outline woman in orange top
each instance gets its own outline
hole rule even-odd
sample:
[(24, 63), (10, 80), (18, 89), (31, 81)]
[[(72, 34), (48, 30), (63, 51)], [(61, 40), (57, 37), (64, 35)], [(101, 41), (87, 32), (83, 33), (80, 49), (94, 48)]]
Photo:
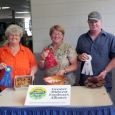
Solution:
[[(7, 37), (8, 41), (8, 43), (4, 46), (0, 48), (0, 80), (1, 80), (4, 73), (4, 68), (5, 70), (6, 66), (11, 66), (12, 68), (11, 77), (12, 75), (12, 81), (14, 81), (14, 77), (17, 75), (32, 75), (33, 77), (32, 79), (34, 79), (34, 72), (35, 73), (37, 69), (37, 65), (33, 54), (30, 50), (30, 49), (20, 44), (21, 37), (23, 36), (23, 30), (20, 26), (16, 25), (12, 25), (14, 24), (11, 25), (7, 28), (5, 32), (5, 36)], [(3, 88), (5, 87), (0, 87), (1, 90), (5, 89)]]

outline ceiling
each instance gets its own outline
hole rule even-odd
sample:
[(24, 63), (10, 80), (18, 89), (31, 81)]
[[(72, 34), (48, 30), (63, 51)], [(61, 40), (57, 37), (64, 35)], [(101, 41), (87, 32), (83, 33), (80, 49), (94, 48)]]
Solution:
[[(0, 0), (0, 19), (11, 19), (15, 17), (16, 18), (21, 18), (30, 17), (30, 5), (30, 0)], [(10, 7), (10, 9), (3, 9), (5, 10), (1, 9), (1, 7)], [(29, 12), (29, 13), (22, 13), (18, 14), (15, 12), (25, 12), (23, 11), (28, 12)]]

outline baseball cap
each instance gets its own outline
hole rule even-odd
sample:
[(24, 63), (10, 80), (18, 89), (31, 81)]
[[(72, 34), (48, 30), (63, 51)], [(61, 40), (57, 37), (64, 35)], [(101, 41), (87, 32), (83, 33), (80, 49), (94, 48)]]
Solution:
[(100, 13), (96, 11), (91, 11), (93, 12), (89, 13), (88, 18), (88, 20), (101, 20), (102, 18)]

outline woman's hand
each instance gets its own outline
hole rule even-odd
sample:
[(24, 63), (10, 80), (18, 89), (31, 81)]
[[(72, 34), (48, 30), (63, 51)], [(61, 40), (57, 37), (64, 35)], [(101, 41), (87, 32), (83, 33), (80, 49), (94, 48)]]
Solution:
[(40, 53), (40, 58), (41, 60), (45, 60), (45, 55), (44, 51)]
[(45, 58), (44, 51), (40, 53), (40, 59), (38, 63), (38, 65), (40, 69), (44, 69), (45, 67)]
[(89, 59), (88, 54), (86, 53), (81, 53), (83, 54), (78, 54), (78, 59), (81, 61), (85, 61)]
[(40, 60), (38, 63), (38, 65), (40, 69), (44, 69), (45, 67), (45, 61), (44, 60)]
[(34, 82), (35, 77), (32, 73), (31, 77), (32, 75), (32, 84), (33, 86)]
[(33, 66), (35, 67), (32, 67), (30, 76), (31, 74), (32, 77), (32, 81), (34, 81), (35, 77), (35, 73), (36, 73), (38, 69), (37, 66)]
[(54, 74), (57, 75), (64, 76), (65, 70), (61, 70), (56, 73)]
[(48, 56), (49, 50), (45, 49), (47, 50), (45, 50), (40, 53), (40, 59), (42, 60), (46, 60), (44, 59)]
[(7, 65), (4, 63), (0, 63), (0, 70), (4, 69), (4, 67), (5, 69)]

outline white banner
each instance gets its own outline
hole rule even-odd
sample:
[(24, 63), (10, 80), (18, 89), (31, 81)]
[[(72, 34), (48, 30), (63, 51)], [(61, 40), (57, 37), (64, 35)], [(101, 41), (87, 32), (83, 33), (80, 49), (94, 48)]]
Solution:
[(37, 106), (35, 105), (42, 106), (51, 106), (66, 105), (70, 105), (71, 90), (71, 86), (69, 85), (30, 85), (28, 89), (27, 96), (26, 95), (25, 105), (30, 106)]

